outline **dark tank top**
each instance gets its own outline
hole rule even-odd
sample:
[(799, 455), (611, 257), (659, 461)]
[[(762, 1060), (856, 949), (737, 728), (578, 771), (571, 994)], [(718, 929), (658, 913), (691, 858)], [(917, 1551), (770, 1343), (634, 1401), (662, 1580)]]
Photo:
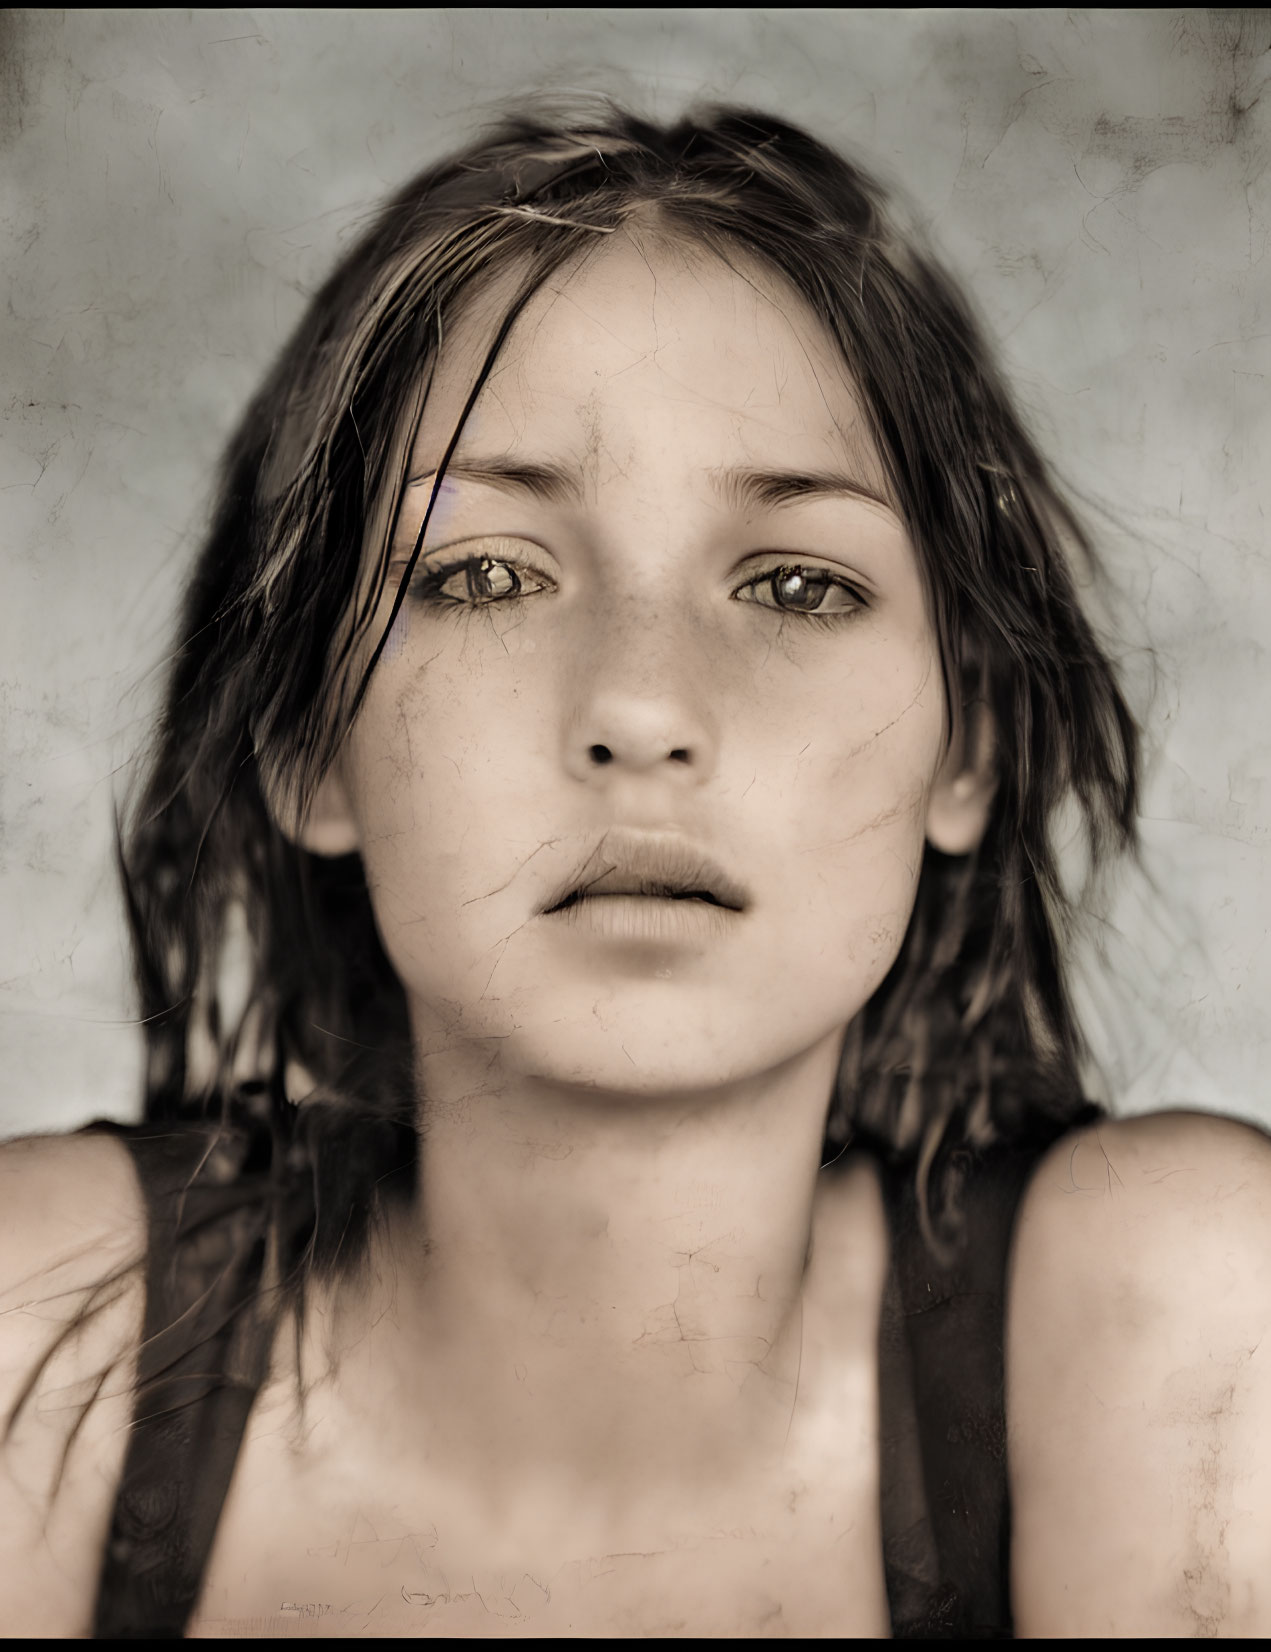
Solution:
[[(148, 1207), (150, 1234), (144, 1338), (139, 1360), (136, 1408), (103, 1559), (93, 1622), (94, 1638), (180, 1638), (195, 1607), (247, 1419), (267, 1371), (274, 1322), (260, 1287), (272, 1210), (267, 1157), (208, 1131), (100, 1125), (123, 1138), (133, 1155)], [(977, 1151), (968, 1162), (960, 1201), (962, 1237), (952, 1260), (934, 1257), (921, 1231), (912, 1167), (868, 1146), (879, 1166), (892, 1253), (880, 1321), (880, 1467), (883, 1550), (892, 1632), (898, 1638), (1009, 1638), (1009, 1524), (1004, 1396), (1004, 1322), (1007, 1260), (1016, 1211), (1029, 1174), (1058, 1132)]]

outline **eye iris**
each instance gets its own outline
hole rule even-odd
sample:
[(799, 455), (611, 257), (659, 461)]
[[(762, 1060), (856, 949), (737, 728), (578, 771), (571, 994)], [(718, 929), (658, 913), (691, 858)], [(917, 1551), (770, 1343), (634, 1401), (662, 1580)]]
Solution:
[(828, 577), (796, 569), (782, 571), (772, 577), (771, 584), (774, 599), (778, 606), (792, 610), (813, 611), (819, 607), (825, 596), (829, 583)]
[(487, 602), (515, 594), (520, 587), (518, 576), (507, 563), (484, 558), (469, 565), (468, 570), (469, 595), (474, 601)]

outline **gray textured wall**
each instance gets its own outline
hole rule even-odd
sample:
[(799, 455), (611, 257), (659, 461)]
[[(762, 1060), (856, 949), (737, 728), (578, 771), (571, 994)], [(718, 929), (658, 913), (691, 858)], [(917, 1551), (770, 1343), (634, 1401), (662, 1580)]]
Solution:
[(99, 1112), (130, 1115), (140, 1066), (110, 849), (112, 805), (151, 718), (174, 602), (206, 514), (211, 463), (262, 369), (368, 204), (455, 141), (504, 96), (533, 89), (604, 88), (664, 114), (701, 95), (765, 104), (860, 152), (906, 190), (978, 297), (1043, 442), (1091, 512), (1114, 576), (1119, 653), (1150, 734), (1145, 830), (1154, 882), (1125, 881), (1101, 938), (1107, 963), (1085, 1000), (1113, 1094), (1129, 1110), (1184, 1102), (1271, 1120), (1268, 927), (1271, 920), (1268, 454), (1269, 310), (1268, 11), (653, 9), (50, 11), (8, 13), (0, 78), (0, 325), (3, 801), (0, 864), (0, 1133), (72, 1125)]

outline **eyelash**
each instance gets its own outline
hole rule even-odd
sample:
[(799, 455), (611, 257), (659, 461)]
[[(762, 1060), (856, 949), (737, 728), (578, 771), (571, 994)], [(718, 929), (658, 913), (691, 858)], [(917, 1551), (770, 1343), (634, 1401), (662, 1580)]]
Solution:
[[(823, 627), (835, 627), (851, 619), (869, 603), (859, 588), (842, 576), (812, 564), (790, 563), (766, 570), (743, 582), (733, 594), (733, 600), (748, 601), (778, 615), (783, 619), (796, 618), (811, 621)], [(458, 609), (488, 608), (515, 602), (538, 594), (552, 583), (550, 579), (528, 565), (508, 558), (464, 557), (439, 567), (432, 567), (417, 573), (411, 581), (410, 594), (413, 601)], [(775, 602), (761, 603), (757, 597), (742, 597), (741, 592), (755, 591), (780, 579), (811, 576), (826, 583), (827, 587), (843, 592), (851, 599), (851, 606), (827, 612), (784, 607)], [(544, 580), (537, 589), (528, 591), (519, 588), (502, 596), (460, 598), (445, 594), (442, 589), (456, 574), (467, 573), (470, 594), (472, 571), (483, 568), (508, 568), (520, 584), (525, 575)]]
[[(835, 627), (852, 619), (869, 604), (860, 589), (843, 576), (813, 564), (791, 563), (766, 570), (743, 583), (734, 594), (734, 600), (748, 600), (779, 615), (783, 621), (793, 618), (811, 621), (823, 627)], [(851, 600), (851, 607), (824, 612), (783, 607), (776, 603), (760, 603), (757, 598), (742, 599), (739, 592), (759, 589), (766, 585), (774, 587), (776, 580), (794, 577), (810, 576), (817, 581), (824, 581), (828, 588), (845, 593)]]
[(542, 578), (545, 585), (550, 583), (546, 576), (541, 576), (527, 564), (516, 562), (509, 558), (468, 556), (438, 567), (429, 568), (416, 573), (411, 582), (410, 595), (415, 601), (462, 609), (491, 607), (537, 594), (537, 591), (524, 592), (520, 589), (505, 596), (494, 596), (482, 600), (471, 597), (467, 600), (445, 594), (441, 588), (458, 573), (468, 572), (471, 592), (471, 570), (505, 567), (511, 570), (520, 584), (524, 574)]

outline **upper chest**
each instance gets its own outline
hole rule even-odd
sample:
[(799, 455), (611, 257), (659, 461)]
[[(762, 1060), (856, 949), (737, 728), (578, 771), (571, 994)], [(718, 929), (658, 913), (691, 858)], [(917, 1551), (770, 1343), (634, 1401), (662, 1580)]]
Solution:
[[(211, 1555), (191, 1634), (239, 1633), (529, 1635), (885, 1635), (890, 1625), (883, 1576), (880, 1489), (878, 1320), (885, 1264), (884, 1255), (831, 1301), (803, 1303), (802, 1348), (787, 1410), (763, 1450), (747, 1438), (714, 1476), (681, 1468), (676, 1448), (638, 1490), (589, 1461), (567, 1479), (524, 1479), (493, 1461), (485, 1485), (479, 1451), (452, 1451), (446, 1471), (423, 1451), (394, 1451), (394, 1417), (346, 1427), (338, 1400), (329, 1395), (330, 1415), (311, 1404), (304, 1429), (280, 1386), (264, 1397), (248, 1428)], [(483, 1419), (464, 1418), (457, 1438), (478, 1443)], [(682, 1462), (694, 1461), (689, 1438), (682, 1440)], [(622, 1429), (623, 1406), (616, 1404), (614, 1428)], [(678, 1425), (667, 1415), (668, 1440)]]
[(753, 1473), (715, 1490), (679, 1484), (623, 1522), (597, 1513), (591, 1530), (584, 1510), (564, 1515), (558, 1496), (544, 1497), (537, 1531), (521, 1520), (482, 1528), (483, 1511), (465, 1489), (348, 1460), (324, 1462), (320, 1489), (308, 1467), (295, 1461), (283, 1436), (261, 1432), (247, 1441), (226, 1506), (189, 1633), (193, 1636), (275, 1633), (326, 1635), (702, 1635), (887, 1634), (888, 1616), (883, 1582), (876, 1452), (852, 1475), (828, 1465), (824, 1478), (788, 1482)]

